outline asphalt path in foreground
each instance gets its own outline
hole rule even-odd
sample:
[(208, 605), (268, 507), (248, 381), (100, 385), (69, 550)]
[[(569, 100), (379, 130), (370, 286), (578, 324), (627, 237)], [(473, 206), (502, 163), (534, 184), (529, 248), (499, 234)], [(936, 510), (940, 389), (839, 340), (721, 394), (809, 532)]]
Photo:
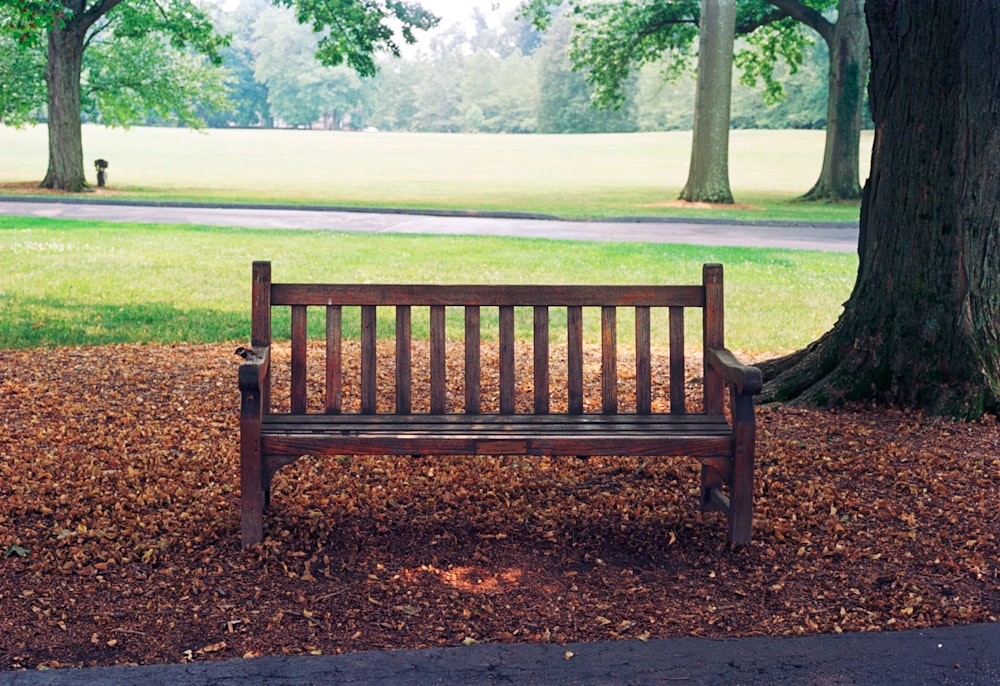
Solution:
[(792, 222), (763, 223), (689, 219), (651, 218), (579, 221), (509, 213), (480, 213), (377, 210), (356, 210), (235, 205), (213, 206), (202, 204), (151, 204), (79, 200), (66, 201), (35, 198), (0, 198), (0, 215), (127, 222), (235, 226), (265, 229), (313, 229), (368, 233), (452, 235), (484, 235), (612, 242), (638, 242), (692, 244), (713, 246), (766, 247), (855, 253), (858, 241), (858, 227), (845, 224), (811, 224)]

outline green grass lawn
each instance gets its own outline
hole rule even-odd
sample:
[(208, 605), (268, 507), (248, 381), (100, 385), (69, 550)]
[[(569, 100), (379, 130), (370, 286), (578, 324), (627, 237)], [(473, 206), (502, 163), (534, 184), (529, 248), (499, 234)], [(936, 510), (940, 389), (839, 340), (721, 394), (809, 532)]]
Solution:
[(852, 286), (856, 269), (855, 255), (785, 250), (578, 242), (512, 238), (350, 234), (319, 231), (254, 230), (189, 226), (130, 224), (0, 217), (0, 348), (140, 342), (245, 342), (249, 335), (250, 264), (255, 258), (272, 260), (275, 281), (470, 283), (531, 283), (652, 284), (699, 283), (702, 263), (721, 262), (726, 267), (727, 341), (732, 348), (756, 352), (787, 352), (806, 344), (833, 325)]
[[(86, 124), (83, 137), (85, 159), (91, 182), (96, 182), (92, 161), (99, 157), (109, 160), (109, 192), (142, 199), (248, 202), (521, 211), (572, 217), (657, 216), (705, 216), (761, 220), (858, 221), (858, 204), (797, 203), (794, 199), (807, 191), (819, 174), (824, 144), (824, 131), (732, 131), (729, 175), (736, 202), (752, 207), (717, 211), (662, 206), (676, 199), (687, 177), (691, 132), (573, 135), (366, 133), (288, 130), (210, 130), (203, 132), (170, 128), (109, 129)], [(17, 130), (0, 126), (0, 148), (3, 152), (0, 183), (40, 182), (47, 159), (47, 130), (42, 126)], [(871, 134), (863, 141), (861, 179), (867, 175)]]

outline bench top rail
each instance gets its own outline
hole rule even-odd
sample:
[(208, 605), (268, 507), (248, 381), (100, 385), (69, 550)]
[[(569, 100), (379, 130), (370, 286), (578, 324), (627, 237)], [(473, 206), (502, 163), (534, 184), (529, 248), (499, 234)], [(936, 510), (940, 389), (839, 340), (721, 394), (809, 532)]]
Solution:
[(425, 306), (435, 305), (448, 306), (520, 307), (535, 306), (611, 306), (622, 307), (639, 306), (662, 307), (666, 306), (705, 307), (705, 289), (700, 286), (652, 286), (506, 285), (486, 286), (482, 285), (306, 284), (274, 283), (271, 287), (271, 305), (288, 306), (324, 306), (328, 305), (355, 306), (375, 306), (398, 305)]

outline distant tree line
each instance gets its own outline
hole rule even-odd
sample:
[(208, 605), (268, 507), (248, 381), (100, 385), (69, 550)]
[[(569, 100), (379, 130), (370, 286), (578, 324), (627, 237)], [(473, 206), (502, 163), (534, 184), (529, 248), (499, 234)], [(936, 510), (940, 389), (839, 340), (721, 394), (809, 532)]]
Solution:
[[(420, 50), (402, 60), (384, 59), (376, 76), (362, 78), (346, 66), (324, 67), (315, 59), (317, 38), (308, 27), (297, 23), (293, 14), (264, 0), (244, 0), (235, 11), (218, 15), (218, 30), (232, 34), (231, 44), (221, 50), (223, 66), (229, 73), (230, 105), (222, 110), (205, 108), (202, 116), (211, 127), (282, 127), (437, 132), (573, 133), (653, 131), (691, 129), (694, 107), (694, 76), (688, 72), (666, 79), (670, 64), (648, 64), (624, 86), (624, 101), (619, 109), (594, 107), (592, 89), (568, 57), (572, 29), (568, 18), (557, 19), (543, 35), (512, 11), (496, 26), (490, 26), (483, 15), (476, 13), (471, 30), (455, 25), (422, 42)], [(786, 98), (769, 106), (761, 90), (734, 83), (732, 128), (825, 128), (827, 107), (827, 48), (820, 40), (809, 47), (805, 62), (794, 73), (779, 63), (775, 76), (782, 81)]]

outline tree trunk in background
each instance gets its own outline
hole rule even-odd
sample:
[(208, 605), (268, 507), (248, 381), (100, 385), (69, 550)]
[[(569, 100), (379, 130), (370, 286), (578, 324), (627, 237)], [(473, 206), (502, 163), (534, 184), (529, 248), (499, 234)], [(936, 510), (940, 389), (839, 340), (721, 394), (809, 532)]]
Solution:
[(49, 151), (48, 170), (40, 187), (75, 192), (87, 189), (83, 163), (81, 119), (81, 71), (86, 29), (80, 22), (71, 21), (60, 27), (58, 19), (48, 33), (48, 45), (47, 64), (45, 73), (48, 90), (48, 129)]
[(862, 201), (859, 275), (853, 292), (835, 328), (801, 352), (764, 364), (766, 400), (795, 400), (822, 406), (853, 399), (871, 399), (927, 409), (931, 412), (969, 418), (1000, 409), (1000, 143), (1000, 15), (992, 0), (868, 0), (866, 10), (872, 43), (871, 105), (876, 128), (870, 175)]
[(699, 51), (691, 159), (687, 183), (679, 196), (682, 200), (694, 202), (733, 203), (729, 180), (728, 156), (735, 21), (735, 4), (733, 0), (702, 0), (699, 39)]
[(861, 187), (859, 181), (859, 152), (864, 103), (863, 95), (869, 71), (869, 38), (864, 16), (864, 0), (840, 0), (837, 20), (831, 31), (822, 34), (828, 45), (830, 58), (826, 141), (823, 164), (819, 178), (813, 188), (802, 197), (806, 200), (855, 200), (861, 197)]

